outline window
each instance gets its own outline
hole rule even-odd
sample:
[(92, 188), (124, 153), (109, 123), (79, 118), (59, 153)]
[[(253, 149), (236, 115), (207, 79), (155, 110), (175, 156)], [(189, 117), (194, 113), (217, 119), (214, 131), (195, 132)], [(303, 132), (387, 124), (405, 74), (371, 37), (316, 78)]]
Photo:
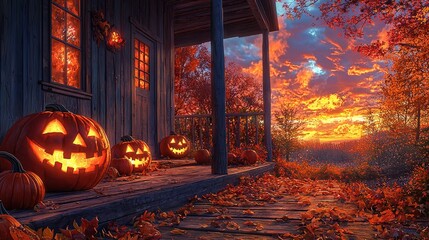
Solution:
[(81, 23), (80, 0), (52, 0), (51, 5), (51, 78), (53, 82), (76, 88), (81, 88)]
[(141, 41), (135, 38), (134, 43), (134, 75), (135, 87), (146, 90), (150, 90), (150, 62), (149, 55), (150, 51), (149, 46), (145, 44)]

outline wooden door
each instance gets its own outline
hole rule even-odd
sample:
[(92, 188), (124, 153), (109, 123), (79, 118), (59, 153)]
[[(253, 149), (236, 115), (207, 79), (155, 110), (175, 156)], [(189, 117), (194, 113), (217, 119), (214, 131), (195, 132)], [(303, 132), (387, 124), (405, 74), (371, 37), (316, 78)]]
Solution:
[(133, 94), (132, 103), (133, 107), (132, 122), (132, 131), (134, 136), (147, 142), (152, 150), (155, 146), (155, 120), (156, 116), (155, 109), (155, 93), (156, 85), (155, 81), (156, 77), (156, 45), (154, 41), (145, 36), (142, 32), (137, 29), (134, 29), (133, 34), (133, 65), (132, 78)]

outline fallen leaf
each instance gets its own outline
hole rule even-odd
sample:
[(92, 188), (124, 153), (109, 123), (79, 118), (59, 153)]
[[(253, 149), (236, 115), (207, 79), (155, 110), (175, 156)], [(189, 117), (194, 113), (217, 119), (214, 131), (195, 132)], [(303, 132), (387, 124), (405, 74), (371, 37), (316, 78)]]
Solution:
[(245, 215), (254, 215), (255, 214), (254, 211), (253, 211), (249, 209), (245, 210), (244, 209), (242, 213)]
[(180, 229), (176, 228), (175, 228), (169, 232), (174, 235), (183, 235), (187, 233), (187, 231), (185, 230)]

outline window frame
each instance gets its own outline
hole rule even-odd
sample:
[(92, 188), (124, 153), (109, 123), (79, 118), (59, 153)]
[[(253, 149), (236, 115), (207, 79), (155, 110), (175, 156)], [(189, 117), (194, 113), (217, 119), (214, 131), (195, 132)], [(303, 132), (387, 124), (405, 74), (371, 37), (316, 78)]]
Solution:
[[(79, 0), (79, 17), (70, 11), (66, 11), (63, 7), (59, 6), (52, 0), (44, 0), (44, 5), (45, 5), (43, 17), (44, 26), (46, 26), (43, 31), (43, 59), (44, 63), (43, 70), (43, 80), (39, 81), (42, 86), (42, 90), (49, 92), (57, 93), (78, 98), (91, 100), (92, 96), (90, 92), (90, 78), (85, 74), (88, 70), (86, 65), (87, 51), (86, 52), (88, 29), (86, 29), (89, 16), (86, 10), (85, 0)], [(53, 81), (52, 76), (52, 58), (51, 54), (52, 48), (52, 43), (53, 39), (59, 41), (67, 46), (72, 47), (79, 50), (80, 54), (80, 87), (78, 88)], [(70, 14), (74, 17), (78, 17), (80, 24), (80, 46), (77, 47), (65, 41), (59, 40), (52, 35), (52, 17), (53, 5)], [(67, 4), (67, 0), (63, 1)]]
[[(147, 43), (135, 35), (133, 38), (132, 57), (133, 59), (132, 64), (133, 84), (134, 88), (139, 91), (145, 91), (150, 92), (153, 87), (151, 82), (151, 78), (153, 74), (151, 70), (153, 70), (151, 68), (153, 64), (152, 62), (153, 60), (151, 56), (151, 52), (153, 51), (152, 47)], [(148, 62), (143, 61), (142, 62), (140, 58), (136, 58), (135, 54), (136, 54), (135, 50), (136, 52), (135, 42), (138, 41), (139, 43), (138, 54), (142, 53), (141, 49), (140, 48), (140, 44), (144, 44), (144, 49), (148, 48), (149, 50), (148, 52), (144, 51), (143, 53), (145, 58), (147, 56), (149, 60)], [(135, 73), (137, 69), (139, 73), (139, 76), (141, 71), (145, 76), (147, 74), (148, 78), (146, 80), (146, 77), (143, 79), (138, 76), (137, 77), (139, 81), (139, 85), (137, 87), (136, 84), (136, 75)], [(148, 71), (145, 70), (147, 69), (140, 69), (140, 67), (135, 65), (136, 61), (138, 61), (140, 66), (140, 63), (143, 63), (144, 67), (147, 65)], [(140, 85), (140, 81), (144, 81), (144, 85), (148, 84), (150, 88), (143, 87), (143, 89)]]

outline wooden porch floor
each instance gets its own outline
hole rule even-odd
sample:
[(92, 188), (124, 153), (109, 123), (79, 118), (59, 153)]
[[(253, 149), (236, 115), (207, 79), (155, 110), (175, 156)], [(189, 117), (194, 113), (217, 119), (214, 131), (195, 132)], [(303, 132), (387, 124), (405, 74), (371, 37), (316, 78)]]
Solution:
[(101, 226), (113, 220), (120, 223), (127, 223), (134, 217), (146, 210), (155, 211), (159, 209), (166, 210), (185, 204), (188, 200), (196, 195), (200, 196), (207, 193), (219, 191), (228, 184), (237, 184), (240, 177), (248, 175), (253, 176), (262, 174), (273, 169), (275, 163), (266, 163), (255, 166), (232, 167), (228, 168), (228, 175), (211, 175), (211, 166), (201, 166), (190, 163), (194, 161), (179, 160), (171, 161), (159, 160), (160, 165), (175, 165), (170, 168), (161, 169), (144, 176), (121, 177), (113, 181), (102, 182), (93, 189), (85, 191), (61, 193), (48, 193), (43, 202), (54, 204), (37, 212), (33, 210), (14, 210), (8, 212), (22, 223), (34, 229), (48, 227), (56, 229), (71, 226), (74, 220), (78, 221), (82, 218), (91, 219), (97, 216)]
[[(276, 200), (272, 202), (264, 201), (244, 205), (220, 206), (212, 203), (205, 199), (195, 202), (190, 209), (190, 213), (177, 225), (171, 227), (162, 225), (158, 227), (162, 235), (162, 239), (186, 240), (197, 239), (244, 239), (248, 240), (283, 239), (316, 239), (317, 234), (325, 234), (326, 239), (340, 239), (338, 233), (342, 233), (344, 239), (377, 239), (377, 233), (366, 219), (354, 215), (357, 209), (356, 205), (339, 201), (334, 195), (341, 190), (334, 181), (317, 181), (309, 183), (304, 181), (294, 181), (293, 184), (298, 188), (305, 188), (312, 189), (311, 193), (300, 192), (293, 195), (285, 192)], [(322, 219), (319, 224), (316, 218), (317, 214)], [(329, 229), (325, 225), (337, 226)]]

